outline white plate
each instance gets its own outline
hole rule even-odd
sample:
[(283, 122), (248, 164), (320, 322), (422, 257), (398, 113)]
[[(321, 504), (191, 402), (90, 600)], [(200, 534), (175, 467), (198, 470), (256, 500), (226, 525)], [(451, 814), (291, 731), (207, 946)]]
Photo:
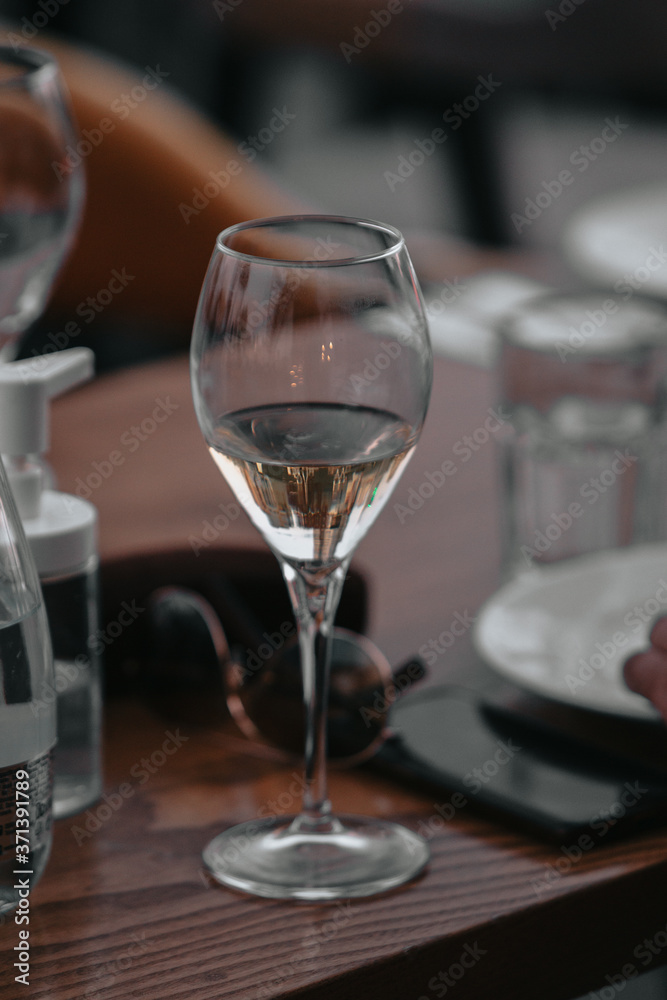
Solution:
[(473, 637), (476, 648), (489, 665), (512, 682), (545, 697), (583, 708), (630, 718), (658, 719), (658, 711), (645, 699), (626, 688), (622, 676), (622, 664), (630, 654), (646, 647), (652, 621), (659, 615), (667, 613), (667, 544), (650, 544), (578, 558), (528, 572), (502, 587), (482, 608), (474, 628)]
[(600, 282), (627, 296), (637, 292), (667, 299), (667, 186), (663, 183), (623, 192), (593, 203), (576, 214), (566, 228), (563, 240), (564, 254), (578, 272), (595, 282)]

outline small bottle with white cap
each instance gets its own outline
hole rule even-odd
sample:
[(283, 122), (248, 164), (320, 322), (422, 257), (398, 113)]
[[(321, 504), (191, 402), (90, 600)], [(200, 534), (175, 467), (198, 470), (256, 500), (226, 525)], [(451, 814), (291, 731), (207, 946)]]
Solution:
[(101, 668), (99, 643), (95, 643), (98, 615), (98, 582), (97, 512), (94, 506), (83, 499), (48, 488), (51, 474), (41, 457), (49, 447), (49, 399), (93, 377), (94, 355), (88, 348), (75, 348), (46, 356), (0, 365), (0, 449), (41, 583), (51, 635), (54, 659), (54, 683), (35, 693), (35, 711), (46, 711), (56, 701), (57, 741), (54, 764), (54, 817), (70, 816), (90, 806), (101, 794), (100, 738), (101, 734)]

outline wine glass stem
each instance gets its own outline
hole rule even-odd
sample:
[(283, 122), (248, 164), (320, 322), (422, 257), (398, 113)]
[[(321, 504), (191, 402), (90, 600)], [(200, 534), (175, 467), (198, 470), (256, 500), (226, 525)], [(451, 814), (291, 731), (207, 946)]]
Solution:
[(312, 826), (328, 825), (331, 810), (327, 792), (326, 743), (326, 731), (331, 643), (334, 616), (339, 602), (347, 569), (347, 560), (344, 564), (312, 571), (282, 561), (281, 565), (296, 617), (301, 660), (306, 724), (305, 728), (304, 787), (300, 824)]

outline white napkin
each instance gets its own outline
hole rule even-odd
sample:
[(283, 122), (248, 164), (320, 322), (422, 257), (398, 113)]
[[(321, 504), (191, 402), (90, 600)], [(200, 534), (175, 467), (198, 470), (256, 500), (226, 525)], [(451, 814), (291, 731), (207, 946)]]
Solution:
[(424, 296), (434, 354), (485, 367), (492, 367), (496, 361), (498, 345), (497, 325), (518, 304), (550, 289), (528, 278), (508, 272), (488, 271), (462, 280), (427, 286)]

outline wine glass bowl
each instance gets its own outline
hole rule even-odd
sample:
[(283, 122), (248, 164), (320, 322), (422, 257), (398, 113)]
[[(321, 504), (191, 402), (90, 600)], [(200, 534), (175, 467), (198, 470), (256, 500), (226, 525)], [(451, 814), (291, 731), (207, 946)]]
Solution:
[(41, 313), (58, 271), (71, 245), (83, 204), (84, 182), (82, 169), (67, 167), (67, 149), (76, 143), (76, 134), (59, 69), (52, 55), (33, 49), (0, 46), (0, 360), (11, 360), (20, 337)]
[[(203, 286), (193, 330), (191, 364), (194, 407), (211, 455), (244, 509), (278, 558), (293, 604), (298, 628), (306, 719), (304, 798), (298, 816), (252, 822), (217, 836), (204, 852), (205, 865), (218, 881), (259, 895), (313, 900), (366, 895), (400, 884), (423, 868), (429, 855), (425, 842), (406, 828), (377, 820), (332, 816), (326, 792), (326, 739), (327, 669), (333, 618), (351, 555), (382, 509), (414, 449), (425, 417), (432, 380), (432, 357), (421, 296), (402, 236), (394, 228), (370, 221), (322, 216), (298, 216), (254, 221), (232, 227), (219, 235)], [(244, 845), (232, 858), (231, 846), (241, 838)]]

